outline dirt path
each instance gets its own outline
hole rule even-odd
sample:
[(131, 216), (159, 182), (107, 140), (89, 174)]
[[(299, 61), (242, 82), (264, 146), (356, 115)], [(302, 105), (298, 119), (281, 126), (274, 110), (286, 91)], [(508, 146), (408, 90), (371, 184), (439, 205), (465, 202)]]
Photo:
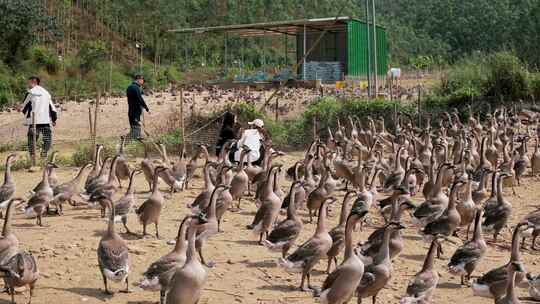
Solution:
[[(116, 293), (112, 297), (102, 294), (103, 285), (97, 264), (96, 250), (100, 236), (106, 228), (106, 222), (99, 217), (99, 210), (66, 207), (65, 216), (44, 218), (45, 229), (34, 226), (34, 220), (24, 218), (20, 211), (15, 214), (14, 231), (20, 240), (22, 249), (30, 250), (37, 259), (42, 276), (38, 283), (34, 303), (115, 303), (146, 304), (158, 302), (158, 294), (141, 291), (134, 287), (131, 294)], [(251, 200), (243, 200), (244, 211), (237, 213), (227, 213), (223, 227), (225, 232), (212, 238), (205, 248), (205, 255), (218, 264), (211, 271), (200, 304), (259, 303), (318, 303), (310, 295), (296, 290), (300, 278), (300, 274), (289, 274), (275, 264), (280, 254), (271, 252), (256, 244), (257, 237), (244, 228), (250, 223), (256, 209)], [(161, 217), (160, 231), (163, 239), (138, 239), (123, 234), (123, 229), (117, 225), (117, 229), (128, 240), (132, 270), (129, 281), (134, 282), (141, 278), (141, 274), (149, 264), (171, 249), (165, 242), (174, 238), (181, 220), (187, 213), (185, 205), (193, 200), (202, 187), (202, 179), (197, 177), (191, 190), (172, 195), (166, 202)], [(380, 293), (377, 303), (399, 303), (398, 297), (404, 294), (407, 283), (421, 267), (428, 245), (421, 240), (410, 224), (409, 216), (405, 216), (405, 223), (409, 228), (405, 230), (405, 247), (403, 253), (394, 261), (394, 274), (389, 286)], [(451, 275), (446, 270), (447, 260), (457, 246), (452, 244), (444, 244), (446, 259), (435, 262), (442, 278), (435, 294), (435, 304), (462, 303), (489, 304), (494, 300), (472, 297), (472, 289), (459, 287), (459, 278)], [(540, 196), (537, 190), (540, 185), (540, 181), (528, 178), (524, 186), (517, 189), (519, 197), (512, 196), (507, 190), (506, 195), (515, 208), (512, 224), (537, 206)], [(505, 229), (501, 243), (490, 245), (485, 260), (478, 268), (476, 275), (506, 263), (509, 256), (510, 232)], [(14, 176), (18, 189), (18, 195), (22, 195), (39, 181), (39, 173), (16, 172)], [(540, 272), (540, 252), (532, 252), (528, 249), (523, 251), (523, 257), (527, 270), (536, 273)], [(321, 261), (314, 272), (313, 284), (319, 287), (326, 276), (322, 272), (326, 266), (326, 261)], [(138, 205), (147, 197), (145, 180), (141, 177), (136, 182)], [(299, 243), (309, 238), (315, 228), (315, 224), (305, 224)], [(75, 174), (76, 169), (59, 169), (58, 176), (65, 181)], [(130, 215), (128, 226), (139, 234), (141, 227), (134, 215)], [(332, 206), (331, 228), (337, 223), (339, 206)], [(355, 234), (356, 240), (365, 240), (374, 227), (369, 227), (364, 232)], [(286, 157), (282, 162), (289, 164), (302, 156), (298, 152)], [(8, 303), (8, 295), (0, 295), (0, 303)], [(281, 186), (285, 191), (291, 182), (282, 180)], [(112, 284), (112, 290), (117, 291), (124, 286)], [(519, 289), (520, 296), (526, 297), (526, 289)], [(302, 219), (307, 220), (306, 211), (301, 211)], [(379, 224), (378, 216), (373, 213), (372, 217)], [(22, 295), (17, 295), (17, 301), (22, 302)]]

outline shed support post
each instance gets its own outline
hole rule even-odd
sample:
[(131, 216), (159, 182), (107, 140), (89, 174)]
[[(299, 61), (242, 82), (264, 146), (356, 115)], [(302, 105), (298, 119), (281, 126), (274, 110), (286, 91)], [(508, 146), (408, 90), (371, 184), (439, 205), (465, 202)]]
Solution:
[(377, 44), (376, 23), (376, 21), (375, 0), (372, 0), (372, 11), (373, 17), (372, 15), (373, 25), (373, 43), (374, 63), (374, 91), (375, 97), (378, 97), (378, 67)]
[(307, 60), (306, 56), (307, 48), (307, 29), (306, 24), (304, 24), (303, 39), (303, 79), (305, 82), (306, 78), (306, 66)]

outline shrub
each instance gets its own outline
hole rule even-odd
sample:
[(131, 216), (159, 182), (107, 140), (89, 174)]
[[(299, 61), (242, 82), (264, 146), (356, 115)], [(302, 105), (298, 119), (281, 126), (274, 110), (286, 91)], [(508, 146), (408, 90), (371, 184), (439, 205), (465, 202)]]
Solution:
[(487, 81), (486, 94), (495, 98), (511, 102), (528, 97), (528, 85), (527, 81), (528, 77), (526, 68), (519, 59), (519, 58), (512, 53), (506, 52), (500, 52), (490, 56), (488, 61), (489, 67), (489, 75)]
[(50, 74), (56, 74), (60, 68), (60, 61), (57, 55), (50, 49), (44, 46), (34, 46), (30, 52), (32, 60), (35, 63), (40, 67), (43, 67)]
[[(79, 144), (76, 148), (75, 152), (72, 155), (72, 164), (77, 167), (81, 167), (85, 164), (93, 161), (94, 146), (90, 144)], [(104, 143), (103, 157), (108, 157), (113, 156), (116, 152), (116, 148), (113, 144), (109, 143)]]

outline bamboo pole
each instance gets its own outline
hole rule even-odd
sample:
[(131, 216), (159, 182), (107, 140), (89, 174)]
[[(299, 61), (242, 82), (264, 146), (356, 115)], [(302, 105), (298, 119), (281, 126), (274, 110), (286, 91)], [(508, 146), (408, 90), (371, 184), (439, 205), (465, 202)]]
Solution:
[(180, 120), (181, 134), (182, 144), (185, 148), (185, 139), (184, 120), (184, 91), (182, 86), (181, 86), (179, 91), (180, 95)]
[(33, 110), (31, 113), (32, 132), (33, 130), (32, 138), (33, 136), (33, 141), (32, 145), (33, 153), (31, 156), (32, 158), (32, 167), (35, 167), (36, 165), (36, 152), (37, 154), (36, 148), (37, 132), (35, 118), (35, 114)]

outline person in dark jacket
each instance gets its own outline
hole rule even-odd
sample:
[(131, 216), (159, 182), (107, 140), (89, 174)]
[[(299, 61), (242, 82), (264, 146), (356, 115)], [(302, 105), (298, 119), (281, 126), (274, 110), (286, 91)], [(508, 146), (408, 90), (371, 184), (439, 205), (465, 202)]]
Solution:
[(127, 98), (128, 102), (128, 116), (130, 125), (130, 129), (129, 139), (139, 139), (142, 137), (141, 130), (141, 117), (143, 109), (150, 113), (150, 111), (142, 96), (142, 87), (144, 83), (144, 77), (141, 75), (136, 75), (133, 83), (129, 85), (126, 91)]
[(229, 112), (224, 113), (223, 123), (219, 135), (216, 145), (216, 156), (220, 157), (219, 156), (223, 147), (228, 141), (236, 138), (236, 129), (235, 131), (236, 116)]

